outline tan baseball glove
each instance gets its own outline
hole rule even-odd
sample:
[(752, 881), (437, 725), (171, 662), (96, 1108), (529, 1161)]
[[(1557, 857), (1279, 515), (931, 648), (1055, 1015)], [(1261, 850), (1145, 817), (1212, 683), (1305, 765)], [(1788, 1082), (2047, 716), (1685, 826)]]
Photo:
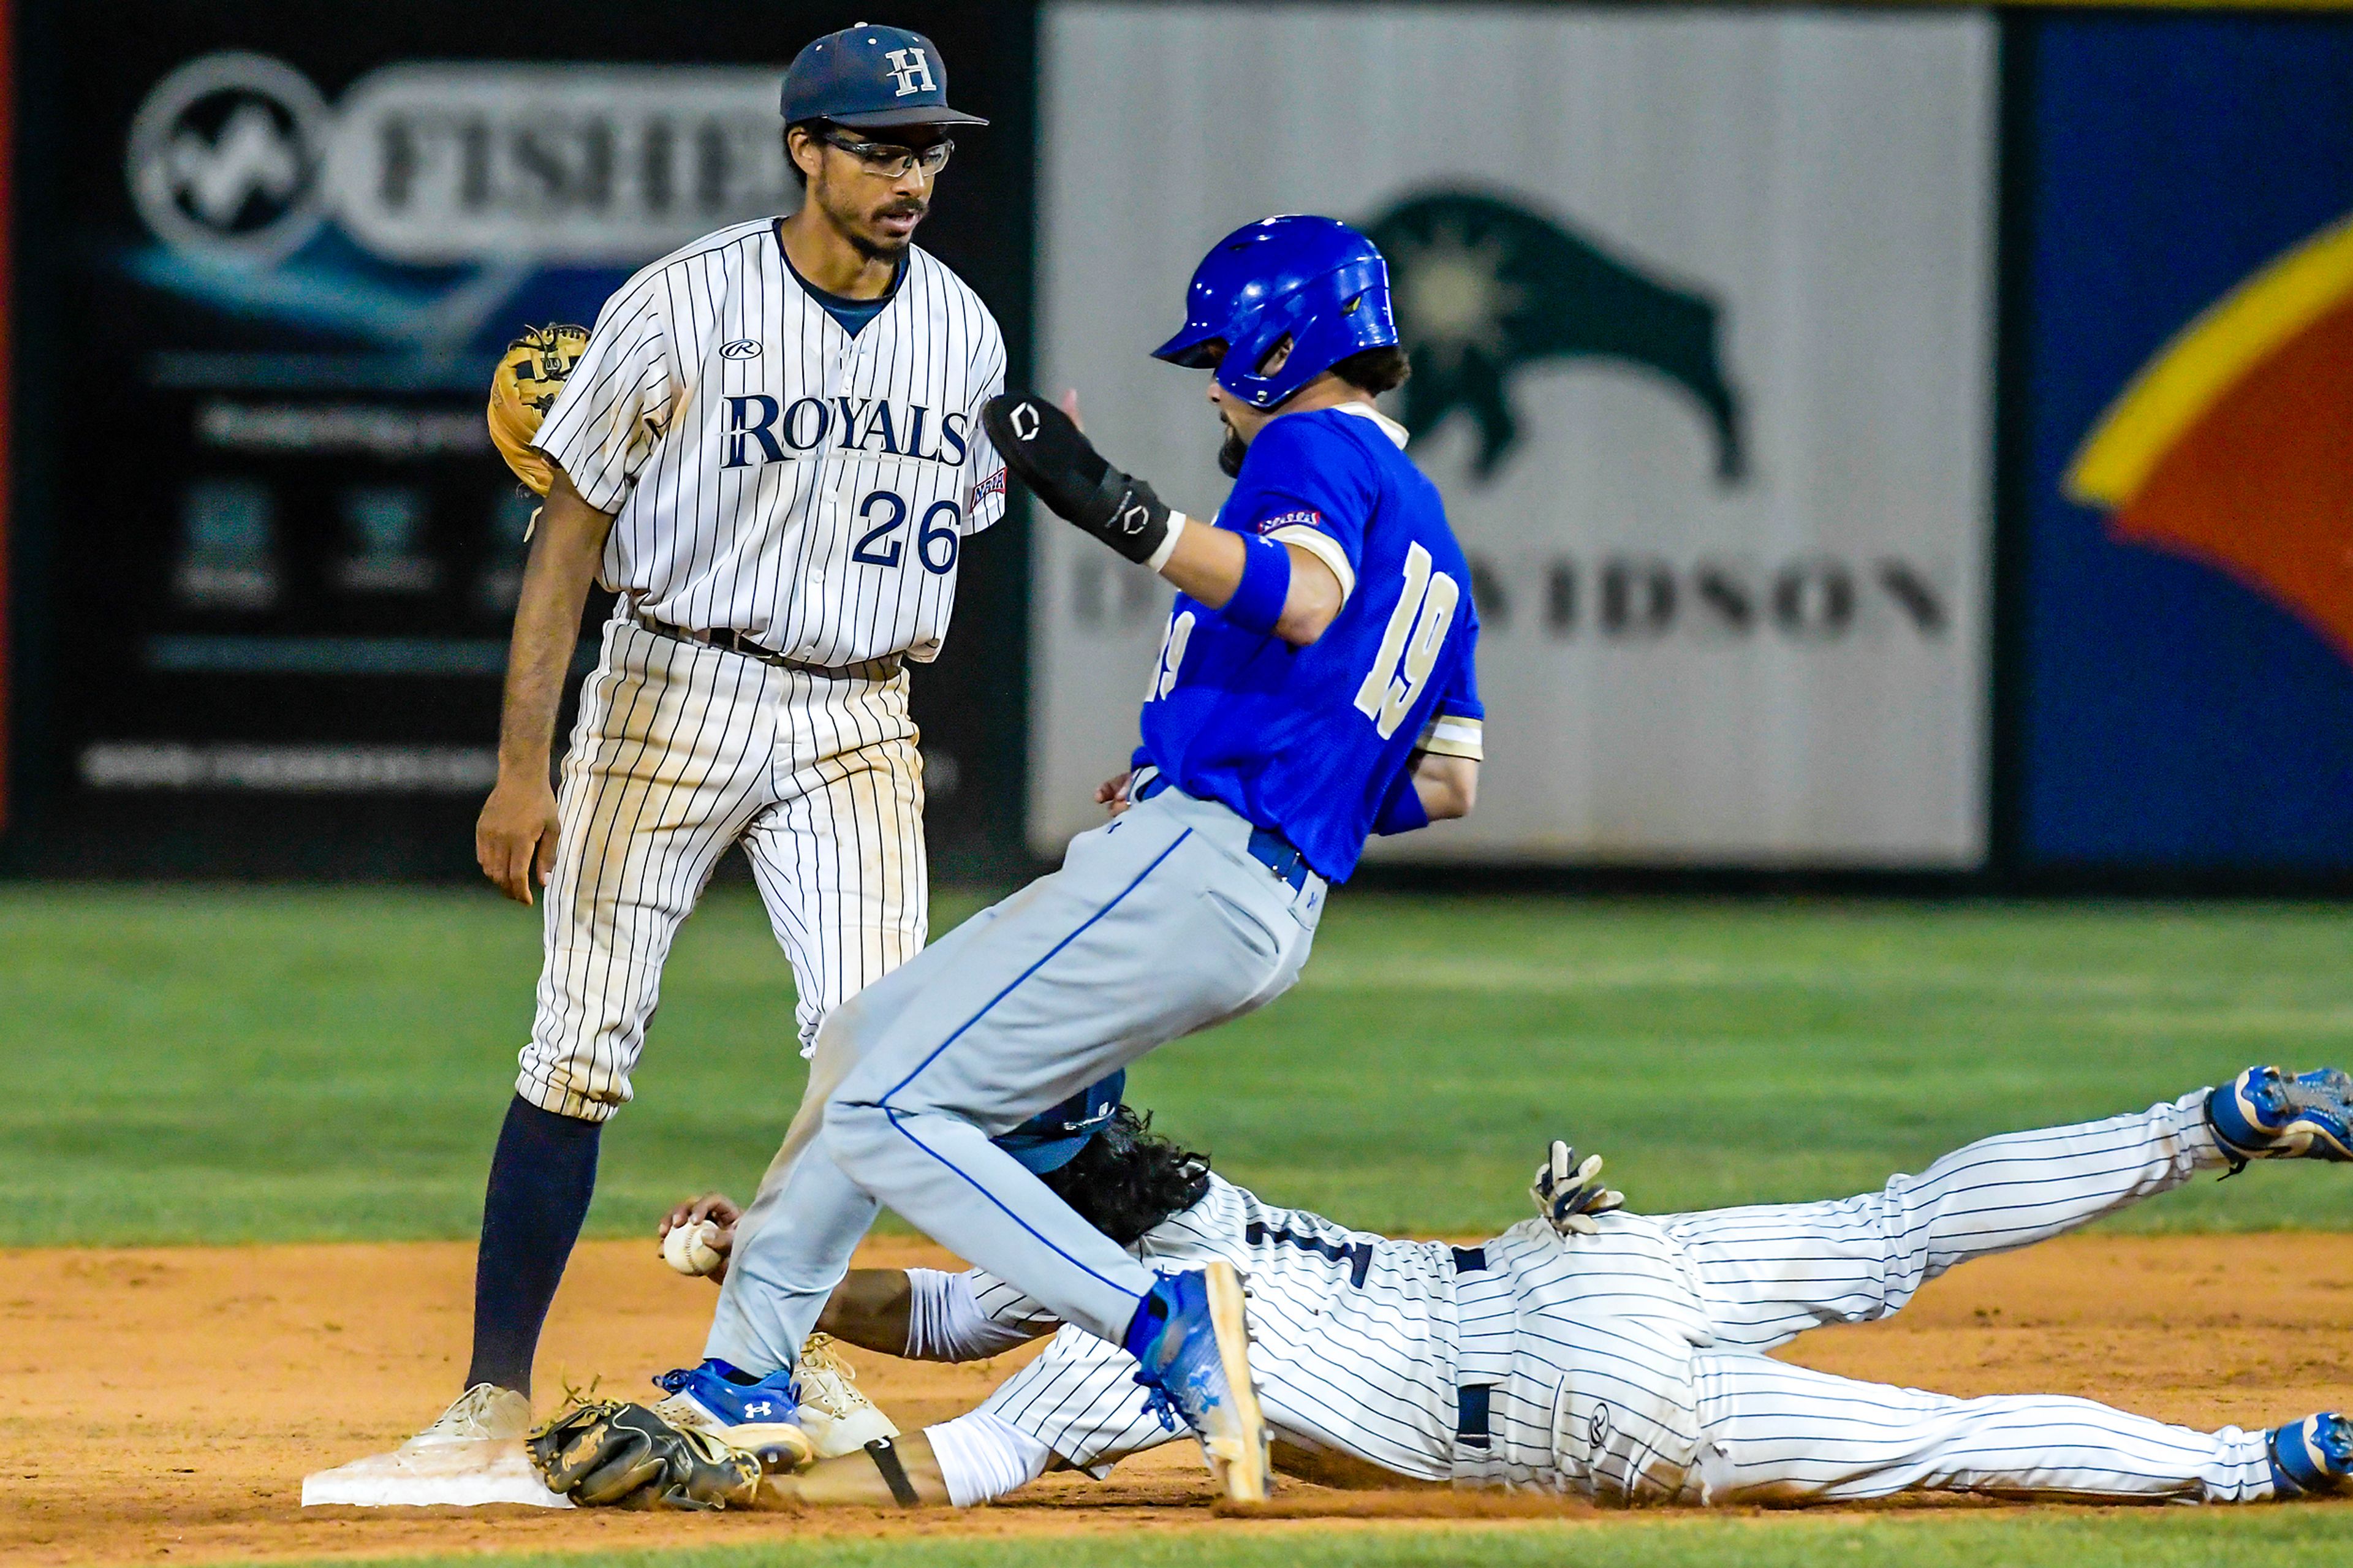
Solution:
[(534, 1429), (525, 1440), (526, 1454), (550, 1490), (570, 1496), (575, 1504), (647, 1510), (716, 1510), (754, 1507), (763, 1469), (755, 1454), (733, 1448), (707, 1433), (673, 1426), (642, 1405), (609, 1399), (579, 1403)]
[(487, 416), (491, 437), (510, 468), (532, 492), (544, 498), (553, 484), (554, 472), (546, 458), (530, 445), (561, 389), (587, 346), (588, 331), (578, 325), (554, 324), (530, 330), (508, 345), (492, 375)]

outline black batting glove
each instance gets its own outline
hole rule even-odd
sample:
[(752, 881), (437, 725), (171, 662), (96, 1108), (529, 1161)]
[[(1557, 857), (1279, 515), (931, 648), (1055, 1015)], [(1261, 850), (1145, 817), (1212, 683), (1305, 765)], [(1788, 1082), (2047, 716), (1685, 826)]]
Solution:
[(981, 417), (987, 436), (1010, 469), (1051, 510), (1137, 563), (1149, 563), (1166, 538), (1172, 513), (1145, 482), (1110, 466), (1067, 415), (1034, 395), (1006, 394), (987, 402)]

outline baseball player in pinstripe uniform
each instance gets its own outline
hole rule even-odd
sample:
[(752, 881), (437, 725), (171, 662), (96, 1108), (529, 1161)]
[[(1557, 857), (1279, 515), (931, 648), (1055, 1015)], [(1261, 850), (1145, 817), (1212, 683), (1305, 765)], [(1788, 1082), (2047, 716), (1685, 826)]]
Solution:
[[(827, 1013), (923, 947), (928, 921), (922, 772), (904, 666), (936, 657), (948, 626), (963, 542), (1002, 514), (1006, 479), (977, 417), (1003, 382), (1007, 354), (997, 324), (971, 289), (911, 242), (953, 148), (949, 128), (987, 122), (948, 108), (944, 61), (921, 34), (861, 24), (803, 48), (782, 84), (786, 150), (807, 186), (797, 212), (719, 230), (645, 268), (612, 296), (532, 443), (554, 468), (517, 611), (501, 727), (499, 781), (480, 816), (477, 847), (485, 874), (520, 902), (544, 884), (545, 956), (534, 1024), (488, 1181), (468, 1391), (412, 1447), (521, 1436), (539, 1331), (590, 1198), (600, 1124), (626, 1101), (671, 940), (725, 850), (743, 844), (796, 981), (804, 1051)], [(619, 595), (555, 790), (547, 776), (554, 712), (590, 578)]]
[[(2353, 1159), (2353, 1078), (2253, 1067), (2223, 1085), (2105, 1120), (1985, 1139), (1859, 1198), (1652, 1216), (1623, 1213), (1591, 1161), (1556, 1142), (1532, 1190), (1541, 1215), (1476, 1247), (1394, 1240), (1265, 1202), (1209, 1173), (1207, 1161), (1150, 1133), (1106, 1082), (999, 1141), (1106, 1235), (1155, 1269), (1229, 1261), (1249, 1278), (1251, 1362), (1282, 1467), (1333, 1485), (1440, 1482), (1538, 1489), (1618, 1502), (1848, 1501), (1929, 1490), (2074, 1500), (2256, 1501), (2343, 1490), (2353, 1469), (2353, 1423), (2327, 1413), (2264, 1430), (2190, 1430), (2069, 1396), (2007, 1395), (1967, 1400), (1839, 1378), (1764, 1355), (1815, 1325), (1883, 1319), (1953, 1265), (2062, 1234), (2214, 1169), (2263, 1158)], [(852, 1270), (818, 1320), (825, 1331), (887, 1353), (952, 1362), (988, 1357), (1050, 1332), (1054, 1342), (971, 1413), (934, 1426), (871, 1459), (849, 1454), (766, 1483), (763, 1502), (979, 1502), (1008, 1492), (1060, 1464), (1105, 1475), (1118, 1459), (1176, 1436), (1137, 1394), (1134, 1359), (985, 1272)]]

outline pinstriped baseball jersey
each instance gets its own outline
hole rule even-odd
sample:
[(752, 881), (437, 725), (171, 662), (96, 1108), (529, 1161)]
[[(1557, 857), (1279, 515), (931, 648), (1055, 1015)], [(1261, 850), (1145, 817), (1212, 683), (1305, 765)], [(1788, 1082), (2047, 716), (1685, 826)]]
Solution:
[[(1250, 1281), (1250, 1312), (1258, 1338), (1250, 1357), (1269, 1421), (1291, 1442), (1344, 1450), (1408, 1475), (1444, 1479), (1455, 1416), (1453, 1269), (1450, 1247), (1356, 1233), (1307, 1211), (1276, 1208), (1213, 1173), (1204, 1199), (1147, 1233), (1138, 1250), (1148, 1263), (1194, 1266), (1215, 1259), (1231, 1262)], [(1062, 1328), (1050, 1350), (991, 1395), (982, 1407), (1036, 1436), (1073, 1464), (1092, 1468), (1171, 1438), (1133, 1380), (1135, 1365), (1122, 1349), (1075, 1328)], [(975, 1296), (993, 1321), (1041, 1332), (1054, 1321), (1041, 1308), (1005, 1283), (976, 1275)]]
[(979, 405), (1002, 388), (1007, 357), (999, 328), (978, 297), (944, 265), (913, 246), (890, 301), (852, 337), (791, 272), (776, 220), (763, 219), (719, 230), (643, 268), (606, 303), (583, 354), (535, 440), (593, 507), (617, 514), (599, 579), (649, 617), (697, 631), (734, 630), (791, 658), (834, 667), (900, 653), (921, 662), (935, 657), (948, 626), (963, 538), (993, 523), (1005, 508), (1005, 471), (978, 425)]
[[(2232, 1426), (2200, 1432), (2072, 1397), (2027, 1394), (1966, 1400), (1855, 1382), (1763, 1355), (1810, 1326), (1890, 1316), (1925, 1283), (1959, 1262), (2062, 1234), (2224, 1163), (2203, 1118), (2204, 1089), (2135, 1114), (1983, 1140), (1854, 1199), (1662, 1215), (1602, 1215), (1599, 1235), (1564, 1241), (1538, 1220), (1464, 1249), (1350, 1232), (1312, 1214), (1274, 1209), (1215, 1177), (1208, 1196), (1145, 1236), (1140, 1255), (1181, 1265), (1221, 1258), (1247, 1272), (1252, 1363), (1277, 1437), (1340, 1450), (1410, 1477), (1577, 1492), (1612, 1500), (1716, 1502), (1859, 1500), (1927, 1489), (2010, 1495), (2248, 1502), (2273, 1495), (2263, 1435)], [(981, 1407), (1076, 1465), (1092, 1469), (1175, 1437), (1144, 1410), (1132, 1358), (1093, 1336), (1067, 1328)], [(974, 1275), (975, 1298), (998, 1323), (1040, 1332), (1051, 1320), (1008, 1286)]]

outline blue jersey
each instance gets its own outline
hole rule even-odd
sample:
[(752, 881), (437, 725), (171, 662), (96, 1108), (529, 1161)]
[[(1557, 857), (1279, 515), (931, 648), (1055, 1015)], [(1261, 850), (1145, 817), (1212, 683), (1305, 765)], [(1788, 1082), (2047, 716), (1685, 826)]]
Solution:
[(1320, 639), (1303, 648), (1235, 626), (1187, 595), (1176, 597), (1142, 716), (1136, 766), (1153, 765), (1186, 794), (1222, 803), (1258, 826), (1280, 830), (1321, 876), (1336, 882), (1351, 874), (1388, 793), (1409, 787), (1408, 759), (1416, 750), (1479, 758), (1482, 727), (1473, 665), (1476, 626), (1467, 563), (1449, 527), (1438, 490), (1402, 453), (1403, 429), (1362, 405), (1276, 417), (1255, 437), (1216, 526), (1297, 545), (1329, 564), (1344, 589), (1344, 606)]

